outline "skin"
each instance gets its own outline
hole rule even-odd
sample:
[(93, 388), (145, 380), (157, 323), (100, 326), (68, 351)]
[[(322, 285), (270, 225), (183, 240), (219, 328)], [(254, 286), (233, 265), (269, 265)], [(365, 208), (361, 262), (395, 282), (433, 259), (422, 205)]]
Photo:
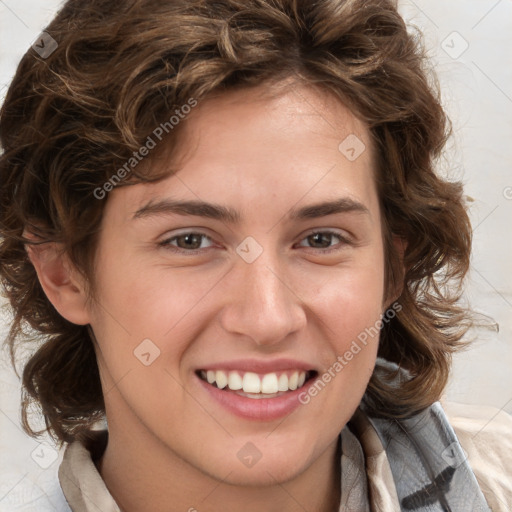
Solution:
[[(90, 324), (94, 332), (110, 434), (108, 446), (98, 466), (109, 490), (124, 511), (145, 510), (150, 502), (152, 511), (259, 511), (338, 510), (340, 498), (338, 436), (360, 402), (376, 362), (378, 339), (372, 339), (313, 400), (277, 421), (254, 421), (233, 415), (214, 402), (199, 381), (194, 371), (213, 363), (230, 360), (291, 358), (308, 362), (320, 374), (345, 352), (360, 333), (375, 323), (393, 300), (385, 301), (383, 240), (370, 137), (367, 128), (338, 99), (305, 85), (291, 84), (272, 97), (262, 94), (269, 87), (233, 92), (200, 103), (187, 118), (179, 153), (172, 160), (179, 172), (157, 183), (120, 187), (108, 195), (95, 263), (95, 299), (87, 302), (86, 284), (65, 258), (50, 247), (30, 255), (47, 294), (62, 315), (75, 323)], [(212, 202), (240, 212), (239, 224), (196, 216), (165, 213), (132, 218), (141, 207), (169, 198)], [(295, 208), (343, 197), (362, 203), (369, 212), (344, 212), (312, 219), (289, 220), (287, 216)], [(350, 133), (365, 143), (366, 149), (355, 161), (349, 161), (337, 148)], [(250, 235), (264, 250), (254, 262), (248, 264), (235, 250)], [(144, 339), (150, 339), (161, 353), (148, 367), (133, 354)], [(251, 469), (242, 464), (236, 453), (250, 441), (261, 453), (261, 458)], [(188, 233), (203, 233), (191, 255), (183, 238), (172, 238)], [(309, 234), (330, 229), (348, 240), (326, 234), (317, 241)], [(159, 159), (154, 166), (170, 164)]]

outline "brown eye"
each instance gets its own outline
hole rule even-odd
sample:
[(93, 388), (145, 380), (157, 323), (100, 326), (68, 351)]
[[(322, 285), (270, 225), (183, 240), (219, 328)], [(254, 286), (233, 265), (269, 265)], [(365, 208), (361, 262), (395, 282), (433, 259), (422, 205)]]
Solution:
[[(322, 252), (327, 253), (340, 250), (346, 245), (351, 244), (350, 240), (339, 233), (332, 231), (318, 231), (308, 235), (303, 240), (308, 242), (310, 248), (319, 250)], [(300, 247), (309, 247), (300, 243)], [(338, 243), (335, 242), (337, 238)], [(334, 244), (332, 243), (334, 239)]]
[(330, 233), (315, 233), (307, 237), (308, 242), (316, 248), (326, 248), (330, 246), (330, 241), (332, 241), (333, 235)]
[(189, 252), (196, 251), (200, 249), (208, 248), (206, 245), (206, 247), (201, 243), (205, 240), (209, 240), (211, 243), (211, 239), (205, 235), (201, 233), (195, 233), (191, 232), (189, 233), (185, 233), (171, 237), (159, 243), (159, 245), (171, 250), (175, 250), (178, 252)]

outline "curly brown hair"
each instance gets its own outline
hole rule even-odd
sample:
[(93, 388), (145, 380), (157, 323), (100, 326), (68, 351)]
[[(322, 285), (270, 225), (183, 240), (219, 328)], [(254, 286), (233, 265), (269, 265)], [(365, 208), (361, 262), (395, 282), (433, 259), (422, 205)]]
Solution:
[[(392, 0), (172, 0), (133, 0), (118, 2), (103, 0), (69, 0), (45, 31), (59, 44), (45, 59), (30, 48), (21, 61), (0, 113), (0, 269), (3, 291), (15, 313), (8, 340), (14, 365), (17, 348), (26, 341), (36, 348), (23, 369), (23, 426), (30, 435), (41, 434), (30, 426), (27, 412), (34, 403), (42, 409), (47, 431), (60, 441), (89, 438), (92, 425), (104, 415), (103, 395), (92, 339), (86, 326), (72, 324), (59, 315), (45, 295), (24, 247), (29, 243), (58, 242), (91, 284), (98, 229), (107, 199), (96, 200), (93, 192), (104, 185), (169, 115), (192, 98), (199, 101), (215, 93), (275, 82), (290, 77), (335, 95), (368, 125), (376, 151), (378, 188), (384, 223), (386, 291), (403, 284), (396, 316), (381, 328), (379, 356), (407, 370), (412, 378), (393, 385), (394, 370), (381, 368), (373, 373), (367, 392), (368, 401), (381, 413), (394, 418), (415, 413), (437, 400), (446, 384), (452, 352), (464, 344), (463, 339), (469, 325), (469, 313), (460, 303), (463, 279), (468, 269), (471, 245), (471, 229), (460, 185), (437, 176), (434, 168), (451, 130), (439, 99), (438, 87), (431, 77), (420, 36), (408, 31)], [(138, 165), (122, 185), (163, 178)], [(391, 240), (394, 233), (408, 242), (403, 259), (405, 274)], [(167, 135), (166, 147), (171, 147), (185, 122)]]

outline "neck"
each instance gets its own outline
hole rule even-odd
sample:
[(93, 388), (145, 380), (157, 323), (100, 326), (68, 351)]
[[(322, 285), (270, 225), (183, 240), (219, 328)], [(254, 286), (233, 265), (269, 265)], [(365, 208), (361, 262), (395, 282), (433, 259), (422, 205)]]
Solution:
[(341, 479), (338, 438), (308, 467), (296, 477), (282, 482), (274, 476), (269, 484), (262, 486), (242, 486), (229, 483), (229, 475), (216, 479), (185, 461), (141, 426), (128, 429), (109, 420), (109, 441), (102, 457), (98, 462), (98, 469), (114, 499), (123, 512), (138, 512), (149, 509), (153, 512), (167, 512), (171, 510), (194, 512), (211, 512), (221, 510), (225, 512), (254, 512), (264, 510), (270, 512), (302, 512), (307, 509), (321, 512), (335, 512), (339, 511)]

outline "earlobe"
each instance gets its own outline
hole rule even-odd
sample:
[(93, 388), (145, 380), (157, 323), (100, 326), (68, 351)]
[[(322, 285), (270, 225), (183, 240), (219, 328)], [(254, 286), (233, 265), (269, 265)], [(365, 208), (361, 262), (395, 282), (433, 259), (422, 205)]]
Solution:
[(85, 325), (90, 323), (88, 311), (86, 306), (87, 300), (86, 292), (82, 277), (71, 264), (67, 256), (62, 249), (61, 245), (53, 242), (38, 244), (26, 244), (25, 246), (28, 256), (36, 271), (40, 283), (48, 299), (63, 317), (74, 324)]

